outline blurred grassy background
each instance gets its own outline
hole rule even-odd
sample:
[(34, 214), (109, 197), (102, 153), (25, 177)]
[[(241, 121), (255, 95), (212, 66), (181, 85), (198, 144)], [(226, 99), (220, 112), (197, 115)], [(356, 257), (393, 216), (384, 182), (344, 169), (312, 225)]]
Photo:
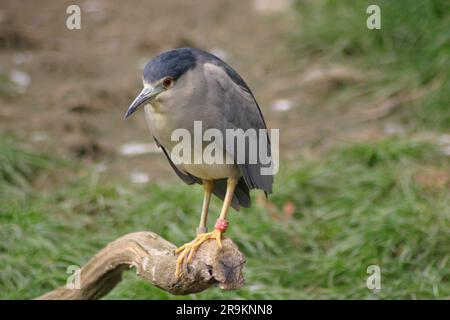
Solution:
[[(269, 208), (257, 200), (251, 209), (230, 215), (231, 225), (228, 235), (235, 240), (247, 257), (246, 284), (241, 290), (225, 293), (216, 288), (187, 298), (256, 299), (303, 299), (450, 298), (450, 159), (440, 139), (450, 129), (449, 92), (449, 76), (450, 4), (444, 1), (319, 1), (296, 1), (297, 25), (290, 36), (296, 56), (320, 57), (324, 62), (337, 62), (382, 75), (329, 93), (329, 99), (351, 99), (362, 96), (369, 101), (405, 95), (401, 110), (393, 116), (411, 126), (411, 131), (372, 141), (346, 143), (334, 147), (320, 155), (302, 154), (294, 161), (283, 161)], [(33, 298), (66, 283), (68, 265), (81, 265), (108, 242), (126, 233), (144, 229), (153, 231), (177, 244), (190, 241), (196, 226), (202, 196), (200, 188), (190, 188), (181, 184), (137, 186), (122, 178), (110, 178), (105, 181), (91, 166), (34, 151), (15, 139), (0, 135), (0, 290), (0, 298)], [(147, 284), (128, 271), (123, 281), (106, 297), (143, 299), (176, 298)], [(382, 30), (369, 32), (365, 27), (367, 4), (379, 4), (382, 9)], [(380, 265), (382, 273), (382, 289), (376, 292), (366, 289), (366, 268), (373, 264)], [(220, 210), (220, 201), (213, 200), (212, 213)]]
[[(375, 99), (381, 95), (392, 96), (400, 92), (423, 92), (423, 99), (414, 100), (403, 113), (403, 120), (414, 121), (419, 125), (424, 125), (432, 129), (450, 130), (450, 115), (448, 102), (450, 97), (450, 3), (446, 1), (432, 0), (422, 0), (418, 1), (404, 0), (392, 1), (388, 0), (336, 1), (329, 0), (309, 1), (296, 0), (296, 8), (300, 25), (294, 32), (294, 43), (299, 53), (323, 56), (325, 60), (346, 62), (355, 66), (364, 71), (376, 70), (382, 75), (351, 89), (366, 94)], [(361, 26), (366, 24), (367, 14), (360, 14), (366, 12), (366, 8), (373, 3), (381, 7), (381, 29), (370, 32)]]
[[(232, 226), (229, 234), (238, 244), (247, 257), (246, 277), (247, 285), (241, 290), (224, 293), (218, 289), (191, 296), (191, 298), (287, 298), (291, 299), (350, 298), (444, 298), (450, 295), (450, 270), (448, 266), (450, 247), (450, 202), (448, 187), (436, 183), (430, 173), (449, 174), (450, 160), (429, 142), (398, 138), (392, 138), (374, 143), (361, 143), (334, 150), (321, 159), (302, 159), (301, 166), (288, 168), (279, 175), (272, 201), (279, 208), (291, 201), (297, 209), (294, 215), (269, 213), (259, 206), (230, 216)], [(128, 232), (149, 229), (178, 244), (189, 241), (199, 219), (194, 213), (203, 197), (199, 188), (187, 191), (183, 185), (137, 187), (125, 181), (99, 182), (97, 174), (79, 168), (77, 180), (49, 190), (28, 187), (30, 177), (48, 170), (48, 158), (24, 151), (2, 142), (4, 159), (1, 169), (0, 240), (0, 298), (32, 298), (65, 283), (67, 266), (83, 263), (108, 242)], [(109, 294), (107, 298), (174, 298), (168, 294), (145, 283), (129, 272), (121, 284)], [(375, 294), (366, 288), (366, 268), (373, 263), (382, 267), (382, 289)], [(214, 200), (212, 211), (218, 212), (220, 203)]]

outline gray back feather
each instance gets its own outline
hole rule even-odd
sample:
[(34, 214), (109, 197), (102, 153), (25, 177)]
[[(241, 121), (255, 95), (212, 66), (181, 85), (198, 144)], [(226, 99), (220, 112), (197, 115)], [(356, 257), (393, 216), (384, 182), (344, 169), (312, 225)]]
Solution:
[[(236, 83), (229, 75), (226, 68), (217, 62), (213, 64), (209, 62), (205, 62), (203, 66), (206, 78), (216, 83), (211, 85), (215, 85), (214, 96), (208, 97), (221, 110), (221, 121), (217, 124), (223, 136), (226, 137), (226, 129), (241, 129), (245, 131), (249, 129), (253, 129), (257, 130), (261, 129), (268, 130), (258, 105), (253, 95), (246, 85), (242, 87), (243, 80)], [(261, 189), (268, 193), (272, 193), (273, 175), (263, 175), (260, 169), (270, 167), (270, 163), (265, 165), (258, 152), (257, 157), (257, 162), (253, 164), (249, 163), (250, 143), (255, 143), (259, 147), (261, 137), (258, 135), (250, 142), (250, 139), (245, 139), (245, 151), (246, 159), (245, 163), (238, 165), (245, 182), (250, 189)], [(270, 140), (266, 134), (267, 157), (271, 159), (270, 146)], [(225, 140), (222, 146), (231, 154), (235, 155), (236, 161), (236, 143), (234, 150), (229, 150)]]

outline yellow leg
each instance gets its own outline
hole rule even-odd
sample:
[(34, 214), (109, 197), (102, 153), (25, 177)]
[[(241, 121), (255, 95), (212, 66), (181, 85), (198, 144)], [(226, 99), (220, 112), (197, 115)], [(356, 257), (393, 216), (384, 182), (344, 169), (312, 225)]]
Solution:
[[(206, 233), (198, 233), (195, 239), (192, 241), (183, 245), (175, 251), (176, 254), (180, 254), (177, 259), (176, 270), (176, 275), (178, 278), (181, 274), (182, 267), (184, 264), (185, 260), (190, 263), (196, 252), (199, 247), (206, 241), (210, 239), (215, 239), (219, 247), (222, 247), (222, 232), (216, 229), (214, 231)], [(221, 219), (225, 220), (232, 200), (237, 182), (236, 178), (228, 178), (227, 183), (227, 189), (226, 194), (224, 199), (224, 203), (221, 211), (220, 218)], [(207, 211), (209, 204), (209, 200), (212, 189), (212, 186), (209, 193), (206, 191), (208, 187), (205, 187), (205, 195), (202, 213), (202, 217), (200, 222), (199, 231), (202, 227), (206, 227)]]
[(238, 179), (231, 177), (227, 179), (227, 188), (223, 206), (219, 218), (225, 220), (234, 195), (235, 188), (238, 182)]
[(197, 230), (197, 234), (206, 233), (207, 231), (207, 223), (208, 213), (211, 195), (213, 188), (213, 181), (211, 180), (203, 180), (204, 197), (201, 216), (200, 222), (199, 226)]

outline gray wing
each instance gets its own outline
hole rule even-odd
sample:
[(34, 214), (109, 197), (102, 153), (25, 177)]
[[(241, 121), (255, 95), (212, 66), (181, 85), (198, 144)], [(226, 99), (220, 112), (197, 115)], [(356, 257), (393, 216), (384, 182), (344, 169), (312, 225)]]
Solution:
[[(210, 97), (219, 108), (221, 115), (218, 125), (219, 129), (226, 138), (226, 129), (242, 129), (244, 132), (249, 129), (256, 129), (256, 136), (249, 136), (245, 141), (245, 159), (244, 163), (238, 163), (238, 167), (247, 186), (251, 189), (261, 189), (268, 193), (272, 193), (273, 178), (273, 174), (263, 174), (261, 170), (263, 168), (270, 169), (271, 163), (270, 142), (267, 133), (267, 128), (261, 112), (257, 103), (249, 88), (238, 74), (228, 66), (219, 60), (215, 63), (206, 62), (203, 66), (208, 79), (215, 82), (208, 85), (215, 85), (217, 90), (220, 94), (215, 97)], [(255, 162), (250, 161), (250, 154), (255, 150), (253, 146), (258, 146), (259, 152), (260, 143), (266, 147), (265, 154), (267, 158), (261, 157), (260, 152), (253, 153)], [(234, 155), (235, 161), (237, 160), (237, 145), (232, 149), (224, 140), (223, 147), (227, 152)], [(259, 129), (265, 129), (265, 135), (259, 135)]]
[(174, 164), (165, 148), (161, 145), (157, 139), (153, 136), (154, 139), (156, 143), (162, 150), (170, 164), (172, 168), (182, 181), (183, 180), (186, 184), (191, 185), (197, 183), (202, 184), (201, 179), (182, 171)]

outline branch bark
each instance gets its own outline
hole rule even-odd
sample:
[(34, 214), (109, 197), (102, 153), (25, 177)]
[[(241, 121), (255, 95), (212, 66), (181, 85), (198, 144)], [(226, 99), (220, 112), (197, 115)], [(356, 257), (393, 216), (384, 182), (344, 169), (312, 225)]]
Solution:
[(189, 265), (185, 267), (183, 274), (179, 278), (175, 277), (176, 256), (174, 252), (176, 246), (154, 233), (150, 232), (134, 232), (126, 235), (110, 243), (93, 257), (80, 271), (80, 289), (71, 289), (66, 286), (58, 288), (37, 298), (45, 300), (62, 299), (80, 300), (85, 299), (99, 299), (112, 290), (121, 280), (122, 271), (135, 267), (137, 275), (156, 286), (175, 295), (183, 295), (200, 292), (217, 285), (221, 288), (228, 290), (240, 288), (243, 284), (244, 280), (242, 273), (242, 269), (245, 262), (245, 258), (236, 245), (231, 239), (226, 238), (222, 241), (223, 247), (219, 248), (215, 240), (210, 240), (202, 244)]

